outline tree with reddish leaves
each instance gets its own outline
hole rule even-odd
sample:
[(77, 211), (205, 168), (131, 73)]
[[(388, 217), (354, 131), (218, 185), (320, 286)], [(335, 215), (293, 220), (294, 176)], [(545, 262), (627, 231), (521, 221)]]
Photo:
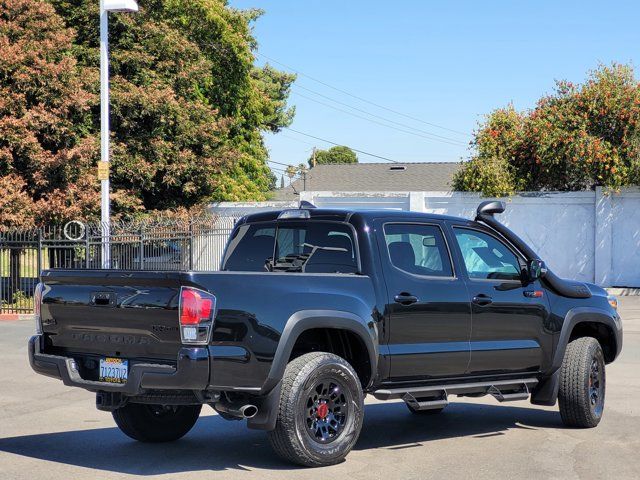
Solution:
[(51, 6), (44, 2), (28, 0), (0, 0), (0, 180), (4, 195), (0, 207), (0, 225), (28, 226), (62, 217), (66, 218), (91, 215), (99, 203), (98, 187), (89, 177), (99, 149), (95, 138), (89, 134), (91, 123), (90, 107), (97, 100), (87, 87), (92, 74), (78, 66), (72, 54), (73, 32), (66, 28)]
[[(231, 9), (225, 0), (140, 0), (140, 12), (134, 15), (122, 14), (110, 15), (111, 105), (111, 199), (114, 218), (152, 215), (165, 210), (187, 211), (216, 200), (265, 200), (276, 181), (267, 164), (268, 154), (261, 135), (265, 131), (276, 132), (291, 122), (294, 111), (286, 105), (290, 86), (295, 77), (268, 66), (255, 67), (253, 51), (257, 45), (250, 28), (260, 11)], [(95, 0), (0, 0), (0, 178), (13, 189), (7, 198), (20, 204), (30, 198), (30, 208), (5, 207), (0, 212), (0, 225), (26, 225), (99, 218), (99, 182), (95, 171), (99, 155), (99, 2)]]
[(521, 113), (511, 106), (493, 111), (475, 134), (476, 155), (456, 174), (453, 185), (456, 190), (478, 191), (490, 196), (510, 195), (517, 191), (560, 190), (586, 190), (601, 186), (616, 189), (624, 186), (640, 184), (640, 83), (636, 80), (631, 66), (615, 64), (611, 66), (602, 66), (591, 73), (585, 83), (578, 85), (563, 81), (557, 83), (554, 93), (542, 98), (533, 110)]

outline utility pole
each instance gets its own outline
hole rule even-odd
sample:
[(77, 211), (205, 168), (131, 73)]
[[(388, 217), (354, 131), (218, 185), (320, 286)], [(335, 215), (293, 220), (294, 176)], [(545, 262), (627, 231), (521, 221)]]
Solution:
[(300, 164), (298, 167), (298, 173), (302, 176), (303, 182), (303, 191), (306, 191), (306, 187), (307, 177), (308, 170), (305, 164)]

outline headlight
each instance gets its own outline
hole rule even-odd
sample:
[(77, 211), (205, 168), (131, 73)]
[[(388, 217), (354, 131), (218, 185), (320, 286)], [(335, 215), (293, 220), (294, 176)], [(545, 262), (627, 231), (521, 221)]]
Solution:
[(618, 302), (617, 298), (613, 295), (608, 295), (607, 298), (608, 302), (612, 308), (614, 308), (616, 311), (618, 307)]

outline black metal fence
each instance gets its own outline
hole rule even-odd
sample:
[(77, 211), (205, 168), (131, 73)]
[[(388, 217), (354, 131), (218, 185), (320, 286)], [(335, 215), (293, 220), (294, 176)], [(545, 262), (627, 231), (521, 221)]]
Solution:
[(237, 217), (209, 217), (180, 221), (133, 222), (112, 224), (108, 230), (101, 224), (90, 224), (74, 221), (61, 226), (53, 226), (25, 231), (9, 230), (0, 233), (0, 311), (4, 313), (30, 313), (33, 308), (33, 294), (40, 272), (45, 269), (100, 269), (104, 267), (131, 270), (178, 270), (213, 271), (218, 269), (225, 243)]

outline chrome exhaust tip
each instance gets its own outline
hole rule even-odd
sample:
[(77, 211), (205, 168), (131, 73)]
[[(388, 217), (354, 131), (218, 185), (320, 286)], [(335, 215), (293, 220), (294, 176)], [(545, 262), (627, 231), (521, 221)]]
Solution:
[(230, 419), (248, 419), (252, 418), (256, 416), (258, 412), (258, 407), (252, 404), (247, 404), (243, 405), (233, 404), (225, 402), (220, 402), (213, 405), (214, 409), (219, 413), (225, 414), (233, 418)]
[(241, 414), (243, 418), (249, 419), (255, 417), (258, 412), (258, 408), (254, 405), (249, 404), (241, 407), (240, 407), (239, 411)]

